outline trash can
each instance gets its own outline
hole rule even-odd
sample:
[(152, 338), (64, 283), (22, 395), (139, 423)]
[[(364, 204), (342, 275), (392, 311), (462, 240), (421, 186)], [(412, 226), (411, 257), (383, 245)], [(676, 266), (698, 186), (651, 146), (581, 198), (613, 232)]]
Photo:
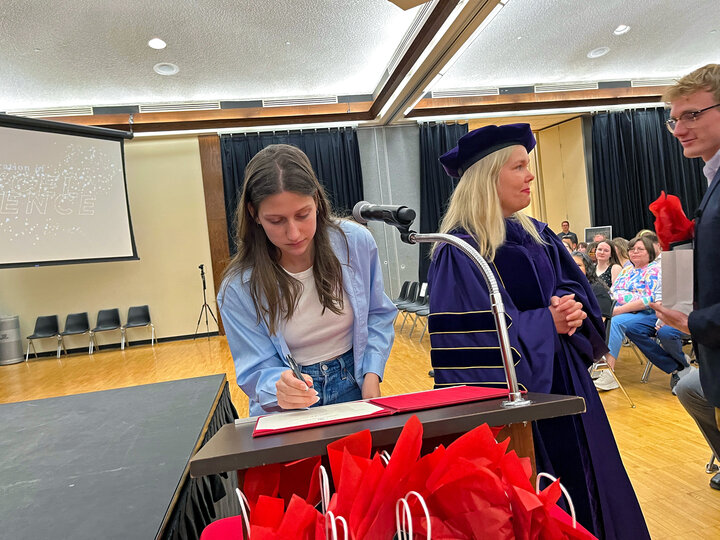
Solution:
[(0, 365), (6, 365), (18, 363), (24, 360), (20, 335), (19, 316), (12, 316), (0, 317)]

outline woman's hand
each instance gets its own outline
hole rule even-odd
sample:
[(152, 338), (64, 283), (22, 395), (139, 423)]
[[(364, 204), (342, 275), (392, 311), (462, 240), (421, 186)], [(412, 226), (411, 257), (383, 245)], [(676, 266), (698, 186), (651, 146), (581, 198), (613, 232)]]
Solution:
[(280, 378), (275, 383), (278, 402), (279, 406), (284, 409), (294, 409), (307, 408), (320, 400), (316, 390), (312, 388), (313, 384), (312, 377), (303, 373), (304, 382), (297, 379), (291, 370), (287, 370), (282, 373)]
[(367, 399), (379, 397), (381, 396), (380, 387), (380, 383), (379, 376), (374, 373), (369, 372), (365, 374), (362, 386), (362, 398)]
[(548, 308), (551, 312), (556, 329), (559, 334), (566, 334), (569, 336), (573, 335), (578, 327), (582, 326), (582, 322), (587, 316), (580, 302), (575, 301), (575, 294), (570, 294), (562, 297), (552, 296), (550, 300), (551, 304)]

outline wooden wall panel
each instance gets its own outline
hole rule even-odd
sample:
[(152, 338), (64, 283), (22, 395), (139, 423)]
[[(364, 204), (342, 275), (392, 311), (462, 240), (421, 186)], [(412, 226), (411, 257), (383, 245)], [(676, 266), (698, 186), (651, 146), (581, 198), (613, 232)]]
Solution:
[[(225, 209), (220, 142), (219, 135), (204, 135), (198, 137), (200, 152), (203, 185), (209, 237), (214, 287), (214, 291), (208, 291), (208, 295), (212, 295), (216, 297), (222, 282), (222, 275), (227, 265), (230, 253)], [(224, 334), (224, 330), (218, 309), (217, 317), (220, 334)]]

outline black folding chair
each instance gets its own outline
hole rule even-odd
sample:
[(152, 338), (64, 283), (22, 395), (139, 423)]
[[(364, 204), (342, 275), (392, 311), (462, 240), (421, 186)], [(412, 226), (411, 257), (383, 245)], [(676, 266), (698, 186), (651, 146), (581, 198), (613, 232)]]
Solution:
[(29, 354), (31, 346), (36, 359), (38, 356), (33, 341), (37, 339), (56, 338), (57, 342), (57, 357), (60, 358), (62, 348), (67, 355), (59, 330), (59, 324), (57, 315), (53, 315), (49, 316), (41, 316), (37, 317), (33, 334), (26, 337), (29, 341), (25, 361), (27, 362), (29, 358)]
[(151, 346), (154, 346), (155, 336), (155, 330), (150, 318), (149, 307), (147, 304), (142, 306), (134, 306), (129, 308), (127, 321), (123, 328), (123, 335), (121, 349), (124, 349), (126, 340), (129, 346), (129, 340), (127, 340), (127, 329), (131, 328), (150, 327), (151, 329)]
[(59, 334), (64, 347), (64, 337), (72, 335), (82, 335), (89, 334), (88, 354), (92, 354), (92, 336), (90, 336), (90, 332), (88, 314), (86, 311), (81, 313), (67, 314), (64, 331)]
[[(627, 393), (622, 384), (617, 377), (613, 369), (606, 361), (604, 356), (600, 359), (595, 361), (589, 369), (590, 374), (596, 371), (601, 371), (608, 370), (630, 403), (631, 408), (635, 408), (635, 404)], [(605, 320), (606, 338), (606, 344), (608, 343), (610, 332), (612, 318), (612, 314)], [(611, 314), (616, 304), (614, 300), (610, 312)]]
[(98, 311), (96, 326), (90, 331), (91, 340), (90, 344), (91, 346), (90, 353), (92, 354), (94, 346), (100, 351), (100, 347), (96, 335), (100, 332), (104, 332), (116, 330), (120, 330), (121, 334), (121, 341), (123, 341), (124, 331), (121, 323), (119, 309), (117, 308), (113, 308)]

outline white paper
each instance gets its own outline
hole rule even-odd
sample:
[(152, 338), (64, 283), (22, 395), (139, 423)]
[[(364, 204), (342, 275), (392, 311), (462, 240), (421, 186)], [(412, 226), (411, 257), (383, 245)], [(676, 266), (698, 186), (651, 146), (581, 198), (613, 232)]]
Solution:
[(301, 410), (285, 412), (262, 417), (257, 420), (256, 430), (278, 430), (318, 423), (333, 421), (339, 421), (350, 418), (371, 415), (385, 408), (364, 401), (341, 403)]

